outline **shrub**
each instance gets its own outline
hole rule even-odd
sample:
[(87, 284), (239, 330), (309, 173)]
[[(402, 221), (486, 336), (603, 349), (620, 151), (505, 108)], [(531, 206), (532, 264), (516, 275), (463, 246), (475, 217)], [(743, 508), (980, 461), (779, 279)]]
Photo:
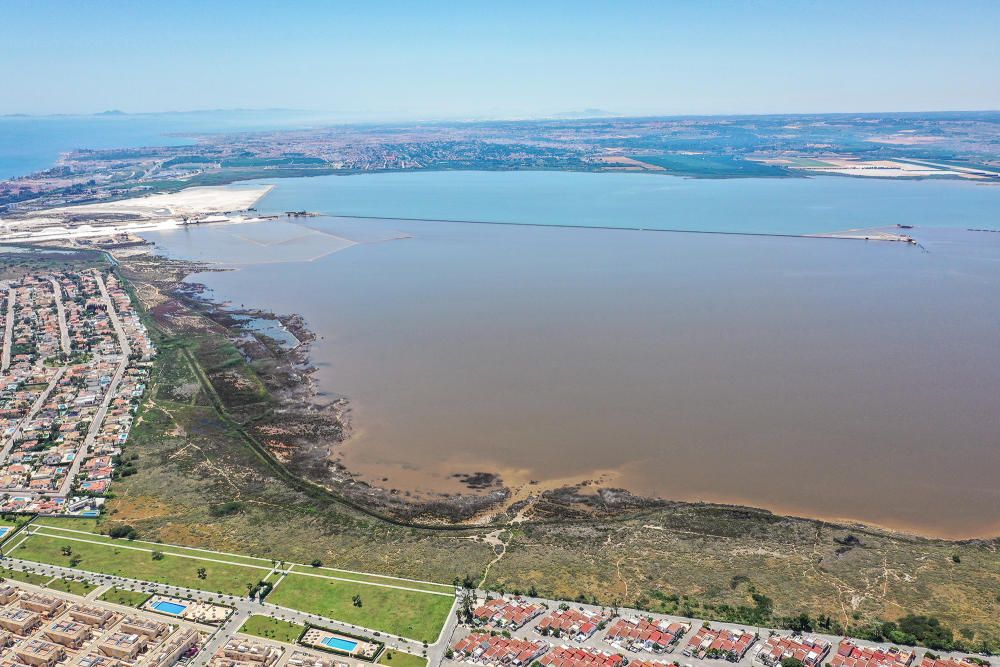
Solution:
[(126, 524), (114, 526), (108, 533), (109, 537), (116, 539), (124, 538), (131, 539), (135, 539), (137, 535), (136, 531), (133, 527)]
[(225, 503), (214, 505), (210, 507), (209, 511), (212, 516), (219, 517), (229, 516), (243, 511), (244, 507), (244, 503), (237, 501), (230, 501)]

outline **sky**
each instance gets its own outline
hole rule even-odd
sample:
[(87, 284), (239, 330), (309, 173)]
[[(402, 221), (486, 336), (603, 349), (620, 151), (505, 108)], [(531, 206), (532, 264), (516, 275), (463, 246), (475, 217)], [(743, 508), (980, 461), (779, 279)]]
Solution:
[(332, 112), (352, 118), (436, 118), (525, 117), (598, 109), (625, 115), (897, 111), (1000, 109), (1000, 2), (972, 0), (784, 1), (585, 1), (348, 2), (168, 1), (162, 2), (3, 0), (0, 4), (0, 114), (92, 113), (110, 109), (138, 112), (231, 108), (283, 108)]

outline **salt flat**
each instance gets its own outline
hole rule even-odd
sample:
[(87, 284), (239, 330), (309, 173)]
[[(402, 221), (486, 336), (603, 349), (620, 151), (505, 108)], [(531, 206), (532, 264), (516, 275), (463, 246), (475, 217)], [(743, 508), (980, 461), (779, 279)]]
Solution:
[(43, 215), (122, 214), (132, 214), (154, 218), (171, 217), (185, 217), (245, 210), (251, 207), (273, 188), (269, 185), (247, 186), (190, 187), (173, 193), (162, 193), (116, 201), (56, 208), (42, 212)]
[[(191, 187), (174, 193), (161, 193), (115, 201), (47, 209), (27, 217), (9, 217), (0, 219), (0, 239), (38, 241), (82, 237), (112, 235), (173, 228), (182, 225), (187, 220), (247, 210), (252, 207), (273, 188), (269, 185), (240, 186)], [(237, 216), (232, 218), (222, 217), (215, 221), (241, 221), (243, 217)]]

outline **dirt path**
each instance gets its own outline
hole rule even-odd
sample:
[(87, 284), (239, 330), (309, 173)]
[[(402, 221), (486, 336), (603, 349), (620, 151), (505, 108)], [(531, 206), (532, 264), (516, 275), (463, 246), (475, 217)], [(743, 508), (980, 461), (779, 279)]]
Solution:
[[(528, 513), (537, 501), (537, 497), (529, 497), (528, 502), (504, 526), (484, 535), (483, 540), (493, 548), (496, 555), (485, 567), (482, 578), (477, 588), (484, 588), (491, 568), (502, 559), (514, 537), (513, 527), (527, 521)], [(506, 540), (502, 539), (503, 532), (509, 533)]]

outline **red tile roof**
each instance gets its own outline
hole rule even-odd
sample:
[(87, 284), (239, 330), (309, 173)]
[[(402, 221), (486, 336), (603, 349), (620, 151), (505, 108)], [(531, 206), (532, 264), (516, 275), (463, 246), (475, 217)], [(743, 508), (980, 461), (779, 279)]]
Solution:
[(606, 640), (611, 643), (632, 646), (639, 644), (646, 648), (666, 648), (673, 644), (691, 628), (688, 624), (662, 622), (658, 624), (651, 623), (646, 619), (634, 618), (632, 619), (619, 619), (611, 626), (605, 636)]
[(728, 655), (730, 659), (737, 660), (743, 657), (756, 640), (755, 636), (746, 631), (736, 632), (722, 629), (716, 630), (709, 628), (702, 627), (691, 637), (684, 650), (685, 654), (700, 657), (710, 651), (720, 652)]
[(829, 653), (831, 647), (830, 643), (817, 638), (772, 636), (767, 639), (758, 654), (763, 662), (772, 665), (778, 664), (783, 658), (792, 657), (797, 659), (809, 667), (818, 667)]
[(895, 647), (881, 648), (860, 647), (850, 640), (845, 638), (841, 641), (835, 654), (829, 662), (832, 667), (909, 667), (916, 657), (913, 651), (905, 650)]
[(562, 646), (554, 649), (538, 660), (545, 667), (618, 667), (624, 663), (624, 657), (619, 654), (609, 654), (598, 650)]
[(485, 633), (473, 633), (453, 644), (452, 649), (457, 660), (495, 664), (525, 665), (538, 658), (548, 650), (548, 644), (542, 641), (529, 641), (490, 635)]
[(505, 600), (501, 598), (496, 598), (487, 601), (482, 605), (474, 610), (473, 615), (479, 622), (498, 627), (509, 627), (518, 628), (524, 625), (529, 621), (543, 612), (545, 608), (540, 605), (517, 600)]

